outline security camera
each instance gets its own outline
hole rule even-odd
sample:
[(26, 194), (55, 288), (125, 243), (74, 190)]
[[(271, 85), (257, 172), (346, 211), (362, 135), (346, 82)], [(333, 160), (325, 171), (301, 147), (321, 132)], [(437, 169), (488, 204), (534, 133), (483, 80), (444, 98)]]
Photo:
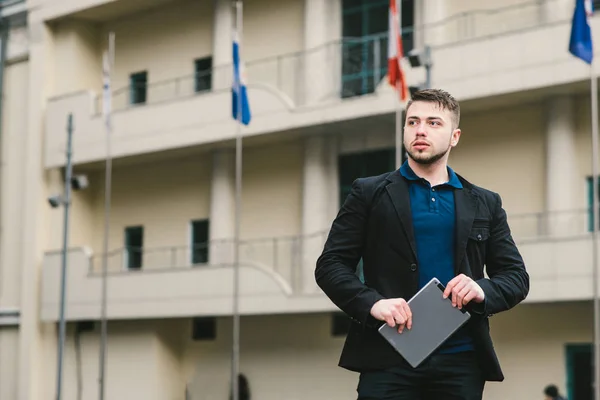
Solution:
[(425, 64), (425, 61), (423, 55), (419, 50), (415, 49), (414, 49), (409, 52), (408, 52), (407, 56), (410, 64), (413, 68), (419, 67)]
[(49, 203), (52, 208), (57, 208), (63, 203), (63, 199), (62, 196), (58, 195), (53, 195), (55, 196), (51, 196), (47, 199)]
[(430, 48), (426, 46), (425, 49), (413, 49), (407, 53), (407, 57), (410, 64), (412, 68), (415, 68), (423, 66), (428, 67), (426, 66), (431, 66), (431, 61)]
[(88, 180), (86, 175), (76, 175), (71, 178), (71, 183), (73, 190), (82, 190), (87, 188), (88, 186)]
[(409, 90), (411, 97), (413, 97), (415, 93), (424, 88), (421, 86), (409, 86)]

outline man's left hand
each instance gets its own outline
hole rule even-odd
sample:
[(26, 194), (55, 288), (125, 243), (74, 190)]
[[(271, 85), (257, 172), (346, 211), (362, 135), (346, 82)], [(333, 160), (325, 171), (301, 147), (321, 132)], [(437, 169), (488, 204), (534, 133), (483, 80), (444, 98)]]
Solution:
[(450, 294), (452, 294), (451, 298), (453, 307), (457, 307), (460, 309), (471, 301), (478, 303), (482, 303), (485, 298), (485, 294), (482, 288), (473, 280), (469, 277), (463, 274), (460, 274), (451, 280), (447, 285), (443, 295), (444, 299), (448, 298)]

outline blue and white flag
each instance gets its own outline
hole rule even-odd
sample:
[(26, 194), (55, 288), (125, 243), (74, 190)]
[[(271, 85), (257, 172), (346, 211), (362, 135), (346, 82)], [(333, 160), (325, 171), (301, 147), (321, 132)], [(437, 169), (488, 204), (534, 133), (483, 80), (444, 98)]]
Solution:
[(576, 0), (575, 10), (573, 15), (569, 48), (569, 52), (589, 64), (591, 64), (593, 59), (593, 46), (591, 34), (591, 29), (589, 21), (589, 17), (593, 14), (593, 7), (592, 0)]
[[(250, 124), (251, 116), (247, 92), (245, 68), (240, 56), (240, 49), (239, 38), (237, 32), (234, 32), (233, 45), (233, 76), (232, 99), (232, 114), (234, 119), (239, 120), (245, 125)], [(239, 101), (241, 104), (241, 119), (238, 113)]]
[(102, 112), (104, 121), (107, 129), (110, 130), (111, 126), (111, 119), (110, 121), (112, 100), (110, 76), (110, 64), (108, 52), (104, 52), (103, 57), (103, 105)]

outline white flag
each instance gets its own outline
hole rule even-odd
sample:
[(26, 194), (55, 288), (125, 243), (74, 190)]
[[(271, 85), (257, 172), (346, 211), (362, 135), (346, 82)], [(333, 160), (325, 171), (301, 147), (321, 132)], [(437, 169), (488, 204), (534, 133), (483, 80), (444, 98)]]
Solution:
[(110, 129), (111, 125), (110, 117), (111, 113), (111, 102), (110, 67), (110, 62), (108, 52), (104, 52), (103, 57), (103, 111), (103, 116), (107, 129), (111, 130)]

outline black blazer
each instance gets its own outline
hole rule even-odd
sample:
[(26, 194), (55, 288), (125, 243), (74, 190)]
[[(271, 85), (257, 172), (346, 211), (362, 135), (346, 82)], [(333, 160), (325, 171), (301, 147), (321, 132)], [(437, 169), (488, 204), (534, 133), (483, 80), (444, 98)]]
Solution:
[[(408, 183), (397, 170), (380, 176), (357, 179), (333, 223), (321, 256), (317, 260), (315, 274), (316, 282), (333, 303), (349, 316), (352, 322), (339, 362), (340, 367), (359, 372), (391, 367), (401, 363), (402, 359), (376, 330), (383, 323), (374, 319), (370, 314), (371, 307), (379, 300), (386, 298), (411, 298), (418, 290), (418, 267), (412, 222)], [(529, 290), (529, 277), (522, 258), (512, 238), (500, 195), (473, 185), (458, 175), (464, 189), (455, 189), (456, 232), (455, 275), (462, 273), (477, 281), (486, 294), (483, 305), (469, 304), (467, 308), (473, 315), (467, 324), (472, 335), (477, 355), (486, 380), (500, 381), (504, 379), (489, 332), (489, 317), (496, 313), (510, 309), (526, 298)], [(356, 274), (357, 264), (363, 258), (364, 285)], [(489, 277), (484, 278), (484, 263)]]

